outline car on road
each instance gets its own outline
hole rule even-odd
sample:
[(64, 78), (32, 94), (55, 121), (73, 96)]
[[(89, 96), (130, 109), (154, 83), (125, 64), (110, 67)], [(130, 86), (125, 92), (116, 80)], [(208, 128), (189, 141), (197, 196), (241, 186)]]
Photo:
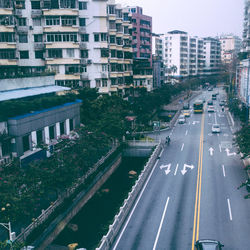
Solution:
[(212, 133), (220, 133), (221, 132), (220, 125), (218, 124), (213, 124), (212, 127)]
[(216, 240), (202, 239), (204, 240), (200, 240), (196, 241), (195, 246), (197, 250), (222, 250), (222, 246), (223, 247), (225, 246), (218, 241)]
[(224, 106), (225, 105), (225, 101), (223, 100), (222, 99), (219, 103), (220, 106)]
[(184, 115), (180, 115), (178, 121), (179, 124), (184, 124), (186, 120)]
[(208, 90), (209, 91), (213, 91), (213, 87), (209, 87)]
[(190, 117), (190, 110), (185, 110), (182, 112), (182, 116), (183, 115), (186, 117)]
[(215, 110), (214, 106), (210, 105), (209, 107), (208, 105), (207, 111), (210, 112), (215, 112)]
[(188, 110), (190, 106), (189, 103), (184, 103), (183, 105), (183, 109), (186, 110)]
[(213, 100), (208, 100), (207, 103), (209, 105), (213, 105)]

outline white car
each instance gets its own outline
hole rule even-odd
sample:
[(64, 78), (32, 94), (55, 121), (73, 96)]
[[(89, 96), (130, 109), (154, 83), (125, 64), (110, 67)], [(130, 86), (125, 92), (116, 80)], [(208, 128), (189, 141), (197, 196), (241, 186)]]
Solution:
[(208, 106), (207, 111), (210, 112), (215, 112), (215, 110), (214, 106)]
[(186, 120), (184, 115), (180, 115), (178, 121), (179, 124), (184, 124)]
[(220, 125), (218, 124), (213, 124), (212, 127), (212, 133), (220, 133), (221, 132)]

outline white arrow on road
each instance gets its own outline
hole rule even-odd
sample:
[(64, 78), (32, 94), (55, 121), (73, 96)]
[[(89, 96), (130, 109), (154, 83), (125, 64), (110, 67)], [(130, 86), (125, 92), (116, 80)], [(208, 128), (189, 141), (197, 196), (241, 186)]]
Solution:
[(209, 148), (210, 156), (214, 155), (213, 154), (214, 149), (211, 147)]
[(201, 123), (198, 121), (193, 121), (192, 123), (193, 125)]
[(227, 156), (237, 155), (236, 154), (235, 152), (231, 153), (230, 154), (230, 150), (227, 148), (224, 150), (227, 152)]
[(167, 175), (172, 171), (170, 170), (171, 164), (166, 164), (168, 165), (162, 165), (161, 164), (160, 169), (167, 168), (167, 170), (165, 170), (165, 174)]
[(187, 173), (187, 168), (193, 169), (194, 167), (195, 166), (191, 165), (184, 164), (184, 166), (182, 170), (181, 171), (182, 175), (185, 175), (186, 171)]

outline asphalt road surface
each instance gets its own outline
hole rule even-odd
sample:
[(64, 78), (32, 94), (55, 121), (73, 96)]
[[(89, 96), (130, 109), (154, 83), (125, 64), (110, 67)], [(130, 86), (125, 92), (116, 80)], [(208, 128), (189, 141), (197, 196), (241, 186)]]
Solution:
[[(164, 148), (135, 204), (114, 243), (111, 249), (127, 250), (132, 249), (148, 249), (193, 250), (197, 239), (213, 239), (218, 240), (226, 246), (222, 249), (235, 250), (250, 250), (250, 200), (244, 199), (247, 192), (245, 187), (237, 190), (238, 186), (247, 178), (242, 162), (233, 145), (233, 136), (228, 122), (227, 111), (223, 111), (219, 104), (219, 100), (225, 99), (225, 94), (222, 89), (214, 89), (213, 93), (219, 91), (217, 99), (214, 103), (215, 113), (208, 113), (206, 103), (203, 114), (195, 114), (191, 111), (191, 116), (187, 118), (185, 124), (177, 124), (171, 131), (163, 132), (153, 136), (164, 139), (168, 133), (171, 137), (171, 143)], [(221, 125), (221, 133), (213, 134), (210, 129), (215, 122)], [(211, 99), (212, 92), (205, 91), (201, 94), (207, 99)]]

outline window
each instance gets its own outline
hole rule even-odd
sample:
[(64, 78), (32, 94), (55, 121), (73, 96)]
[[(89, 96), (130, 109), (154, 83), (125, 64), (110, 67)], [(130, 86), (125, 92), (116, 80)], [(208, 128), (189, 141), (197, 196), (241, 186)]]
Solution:
[(38, 59), (43, 59), (43, 51), (42, 50), (38, 50), (36, 51), (35, 52), (35, 58)]
[(107, 41), (107, 34), (105, 33), (101, 33), (100, 35), (101, 37), (101, 41)]
[(27, 34), (20, 34), (19, 37), (19, 43), (28, 43), (28, 38)]
[(116, 37), (114, 36), (110, 36), (109, 40), (110, 38), (110, 42), (111, 44), (115, 44), (116, 42)]
[(0, 59), (15, 59), (15, 50), (11, 49), (1, 49), (0, 52)]
[(76, 25), (76, 17), (72, 16), (62, 16), (61, 18), (62, 26), (69, 26)]
[(50, 126), (49, 129), (49, 136), (50, 140), (53, 139), (55, 139), (55, 126)]
[(72, 48), (68, 48), (70, 49), (66, 49), (67, 57), (71, 57), (70, 58), (74, 57), (74, 49)]
[(106, 64), (102, 64), (102, 72), (107, 72), (108, 70), (108, 65)]
[(47, 43), (48, 42), (77, 42), (77, 34), (75, 33), (48, 33), (46, 36)]
[(25, 152), (29, 150), (30, 150), (30, 148), (29, 135), (24, 136), (22, 137), (23, 147), (23, 152)]
[(34, 9), (40, 9), (40, 1), (31, 1), (31, 8)]
[(84, 42), (88, 42), (89, 40), (89, 34), (82, 34), (81, 37), (81, 41)]
[(63, 135), (65, 133), (64, 128), (64, 122), (60, 122), (60, 134)]
[(65, 74), (70, 74), (81, 73), (81, 70), (80, 65), (76, 65), (70, 64), (72, 65), (65, 65)]
[(45, 21), (45, 25), (49, 26), (60, 25), (60, 17), (58, 16), (55, 16), (51, 17), (46, 17)]
[(79, 10), (86, 10), (87, 8), (87, 2), (79, 2)]
[(116, 50), (111, 50), (110, 54), (111, 52), (111, 57), (114, 58), (116, 58)]
[(79, 18), (79, 26), (86, 26), (86, 18)]
[(73, 123), (73, 119), (70, 119), (69, 121), (70, 125), (69, 123), (70, 127), (70, 131), (72, 131), (74, 128)]
[(1, 32), (0, 35), (0, 42), (15, 42), (15, 38), (14, 33), (8, 32)]
[(33, 26), (41, 26), (41, 18), (34, 18), (32, 19), (33, 21)]
[(62, 49), (48, 49), (48, 57), (51, 58), (62, 58)]
[(26, 18), (19, 18), (18, 21), (18, 25), (21, 26), (26, 26)]
[(59, 67), (59, 65), (50, 65), (48, 66), (51, 71), (56, 73), (57, 74), (61, 73), (60, 72)]
[(35, 34), (34, 37), (34, 42), (43, 42), (43, 35), (41, 34)]
[(76, 7), (75, 2), (77, 1), (73, 0), (60, 0), (60, 7), (63, 8), (75, 8)]
[(20, 51), (20, 59), (29, 59), (29, 51)]
[(38, 146), (39, 144), (43, 143), (43, 131), (41, 130), (37, 130), (39, 131), (36, 131), (37, 141)]
[(94, 40), (95, 42), (99, 42), (99, 34), (94, 34)]
[(107, 87), (107, 79), (102, 79), (102, 85), (103, 87)]
[(109, 57), (109, 50), (107, 49), (101, 49), (101, 57)]
[(88, 50), (81, 50), (81, 58), (88, 58)]
[(25, 9), (25, 0), (19, 0), (21, 1), (18, 0), (14, 2), (17, 2), (15, 3), (15, 7), (19, 9)]
[(87, 66), (86, 65), (82, 65), (81, 68), (81, 70), (79, 71), (86, 73), (87, 71)]
[(97, 88), (101, 87), (101, 80), (99, 79), (94, 80), (96, 81), (96, 86)]

